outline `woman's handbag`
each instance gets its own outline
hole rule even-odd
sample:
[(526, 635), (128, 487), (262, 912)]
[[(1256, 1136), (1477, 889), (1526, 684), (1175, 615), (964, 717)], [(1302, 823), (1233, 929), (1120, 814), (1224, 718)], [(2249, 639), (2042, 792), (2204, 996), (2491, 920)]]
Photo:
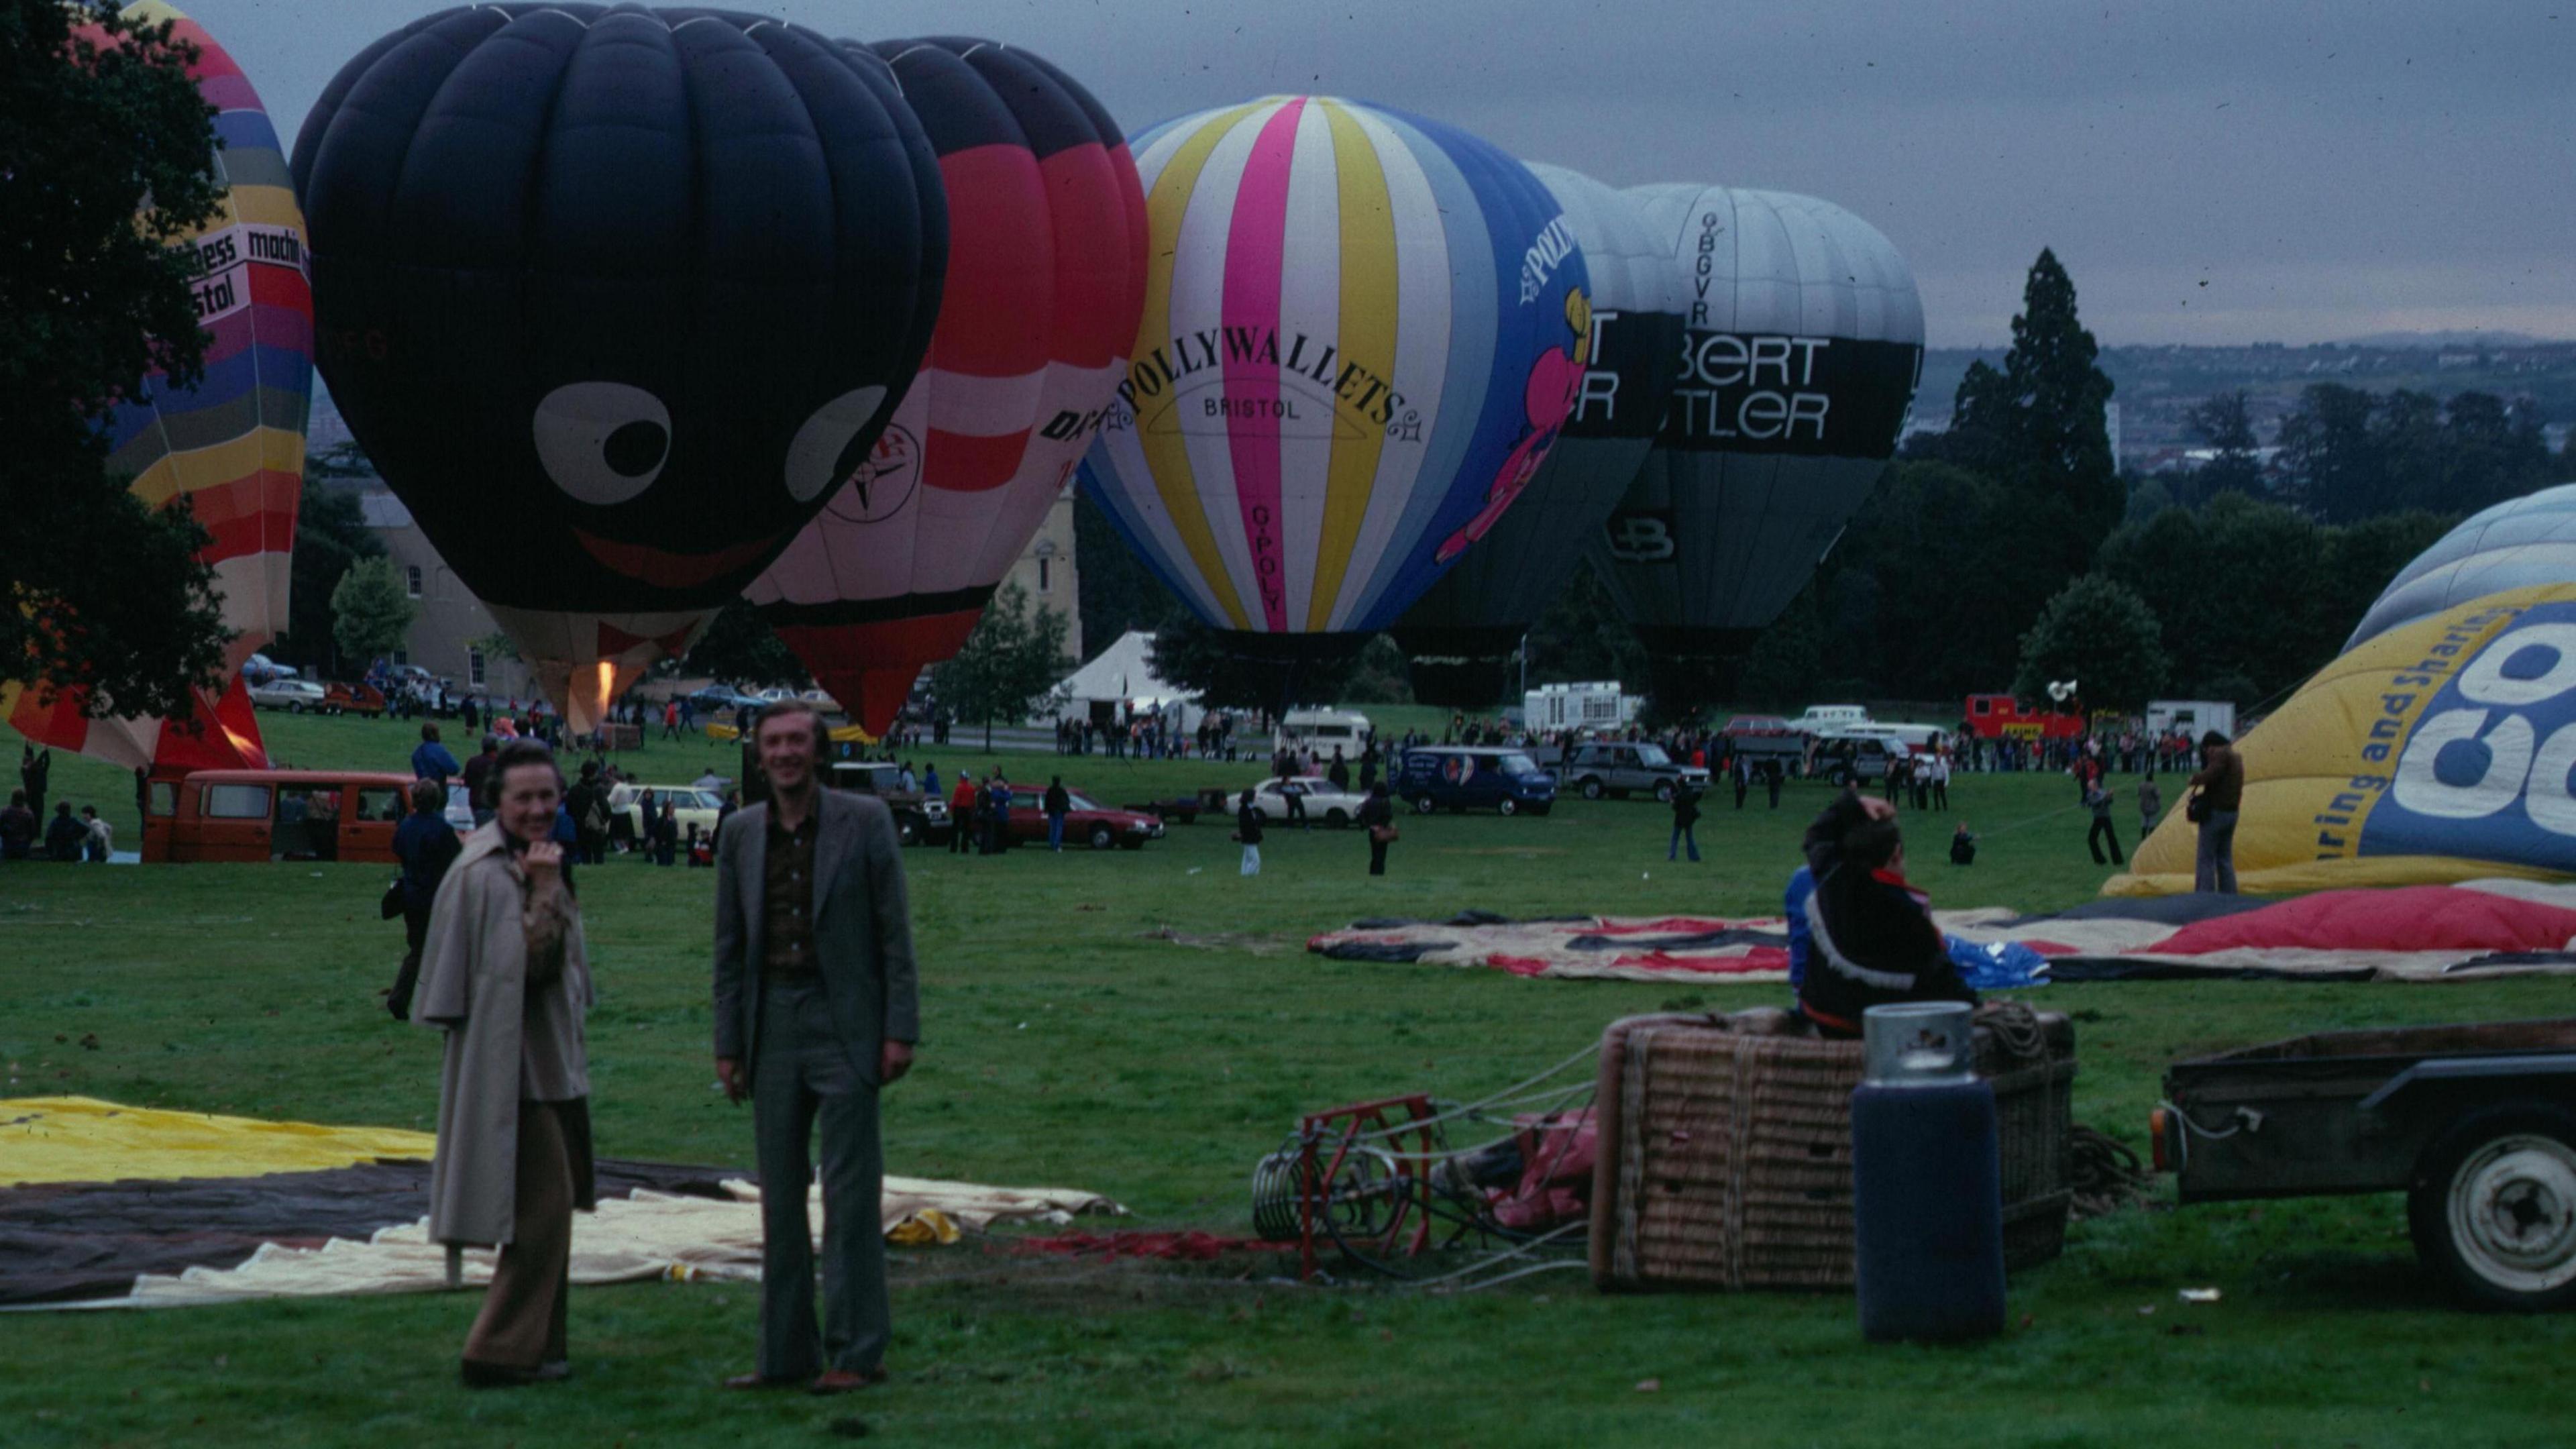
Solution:
[(1394, 842), (1400, 838), (1400, 832), (1394, 824), (1382, 824), (1369, 827), (1369, 836), (1373, 842), (1382, 844)]
[(2186, 801), (2185, 812), (2187, 821), (2194, 824), (2206, 823), (2211, 812), (2206, 796), (2201, 790), (2193, 790)]
[(389, 920), (404, 916), (407, 904), (407, 898), (403, 878), (397, 874), (387, 887), (380, 901), (380, 919)]

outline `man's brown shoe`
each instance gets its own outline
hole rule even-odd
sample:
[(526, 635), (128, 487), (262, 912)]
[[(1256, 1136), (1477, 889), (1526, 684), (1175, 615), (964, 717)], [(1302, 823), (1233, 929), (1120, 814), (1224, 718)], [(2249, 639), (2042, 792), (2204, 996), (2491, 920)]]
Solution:
[(802, 1381), (791, 1378), (771, 1377), (755, 1372), (730, 1376), (722, 1381), (722, 1387), (729, 1390), (753, 1390), (786, 1388), (795, 1386)]
[(834, 1395), (858, 1391), (886, 1381), (889, 1376), (887, 1369), (879, 1368), (869, 1371), (829, 1370), (818, 1376), (809, 1387), (809, 1392), (816, 1395)]

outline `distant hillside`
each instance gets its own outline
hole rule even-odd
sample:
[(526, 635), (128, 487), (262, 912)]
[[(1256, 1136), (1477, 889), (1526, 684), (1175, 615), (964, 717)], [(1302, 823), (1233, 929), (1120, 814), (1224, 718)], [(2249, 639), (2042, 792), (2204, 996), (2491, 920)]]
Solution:
[[(2294, 348), (2276, 344), (2235, 347), (2108, 347), (2100, 358), (2120, 404), (2123, 458), (2187, 444), (2183, 415), (2192, 405), (2216, 393), (2240, 389), (2248, 393), (2259, 431), (2268, 443), (2279, 418), (2311, 383), (2333, 382), (2377, 392), (2407, 388), (2445, 398), (2464, 391), (2483, 391), (2510, 399), (2528, 398), (2548, 422), (2576, 422), (2576, 342), (2528, 339), (2509, 333), (2423, 333)], [(1917, 426), (1944, 426), (1966, 369), (1977, 359), (2000, 367), (2004, 349), (1927, 349), (1914, 411)]]

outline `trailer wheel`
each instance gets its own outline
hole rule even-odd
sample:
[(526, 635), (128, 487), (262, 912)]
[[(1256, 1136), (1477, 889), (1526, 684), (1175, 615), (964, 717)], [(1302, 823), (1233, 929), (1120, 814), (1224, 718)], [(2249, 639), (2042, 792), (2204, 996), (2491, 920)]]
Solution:
[(2409, 1194), (2409, 1224), (2421, 1260), (2445, 1274), (2470, 1303), (2488, 1309), (2532, 1312), (2576, 1306), (2576, 1115), (2556, 1105), (2520, 1100), (2471, 1111), (2443, 1132), (2424, 1153)]

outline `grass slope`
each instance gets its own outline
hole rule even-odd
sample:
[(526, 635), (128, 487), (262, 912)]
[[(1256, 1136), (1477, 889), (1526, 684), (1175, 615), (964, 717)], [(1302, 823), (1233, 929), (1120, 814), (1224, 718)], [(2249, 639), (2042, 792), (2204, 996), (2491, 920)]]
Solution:
[[(1912, 1443), (1931, 1438), (2000, 1445), (2563, 1444), (2572, 1323), (2461, 1314), (2415, 1271), (2394, 1198), (2132, 1211), (2075, 1228), (2066, 1259), (2014, 1281), (2012, 1332), (1978, 1349), (1865, 1348), (1847, 1298), (1766, 1295), (1600, 1299), (1566, 1273), (1463, 1299), (1237, 1282), (1225, 1271), (1072, 1265), (951, 1249), (899, 1253), (894, 1385), (842, 1404), (719, 1395), (711, 1381), (750, 1362), (755, 1291), (740, 1285), (637, 1285), (575, 1294), (576, 1381), (519, 1395), (466, 1396), (452, 1366), (475, 1301), (463, 1296), (262, 1304), (173, 1312), (0, 1316), (0, 1438), (11, 1444), (800, 1443), (859, 1422), (896, 1443)], [(1723, 1009), (1774, 999), (1773, 989), (1530, 981), (1490, 972), (1323, 962), (1302, 950), (1307, 935), (1365, 915), (1770, 909), (1821, 788), (1792, 787), (1781, 811), (1714, 809), (1699, 866), (1664, 862), (1666, 816), (1650, 803), (1565, 803), (1548, 819), (1408, 818), (1387, 879), (1369, 881), (1357, 833), (1271, 834), (1263, 877), (1241, 880), (1223, 824), (1182, 827), (1140, 854), (909, 855), (925, 982), (923, 1064), (887, 1101), (888, 1161), (903, 1172), (1092, 1188), (1127, 1202), (1142, 1224), (1247, 1232), (1247, 1170), (1308, 1109), (1405, 1088), (1472, 1097), (1573, 1052), (1615, 1016), (1686, 1001)], [(426, 1126), (434, 1109), (437, 1039), (382, 1014), (400, 931), (374, 917), (380, 867), (0, 868), (0, 1050), (10, 1096), (73, 1091), (128, 1102), (311, 1120)], [(601, 1000), (590, 1026), (600, 1148), (616, 1155), (747, 1164), (750, 1120), (714, 1093), (707, 1059), (710, 874), (613, 861), (583, 882)], [(2173, 1057), (2329, 1026), (2566, 1013), (2569, 982), (2524, 980), (2437, 987), (2236, 984), (2055, 987), (2042, 997), (2079, 1018), (2078, 1117), (2134, 1140)], [(1941, 904), (2062, 908), (2099, 884), (2061, 778), (1963, 779), (1954, 794), (1989, 843), (1976, 868), (1916, 867)], [(413, 732), (392, 723), (271, 717), (272, 748), (297, 764), (400, 764)], [(1061, 761), (1067, 779), (1117, 801), (1252, 778), (1258, 767)], [(117, 772), (58, 755), (56, 797), (121, 803), (120, 840), (133, 842), (130, 792)], [(647, 778), (688, 779), (730, 751), (699, 743), (649, 752)], [(1005, 769), (1040, 780), (1059, 761), (1004, 755)], [(2221, 1305), (2183, 1308), (2183, 1285), (2223, 1287)]]

